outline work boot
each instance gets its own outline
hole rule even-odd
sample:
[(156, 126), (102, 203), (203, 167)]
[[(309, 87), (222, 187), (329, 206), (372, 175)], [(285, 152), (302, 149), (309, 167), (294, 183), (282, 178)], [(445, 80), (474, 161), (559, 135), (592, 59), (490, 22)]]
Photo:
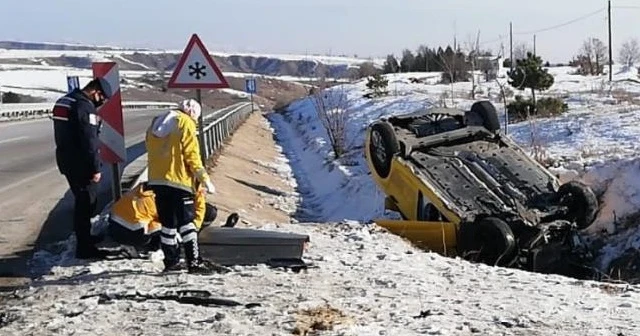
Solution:
[(230, 269), (212, 262), (199, 258), (199, 259), (190, 263), (188, 267), (188, 273), (195, 274), (205, 275), (209, 275), (219, 273), (226, 273), (230, 271)]
[(236, 213), (231, 213), (227, 218), (226, 223), (222, 226), (225, 227), (234, 227), (237, 223), (239, 219), (239, 215)]
[(214, 270), (218, 273), (227, 273), (232, 271), (232, 269), (230, 268), (214, 262), (210, 260), (199, 257), (199, 262)]

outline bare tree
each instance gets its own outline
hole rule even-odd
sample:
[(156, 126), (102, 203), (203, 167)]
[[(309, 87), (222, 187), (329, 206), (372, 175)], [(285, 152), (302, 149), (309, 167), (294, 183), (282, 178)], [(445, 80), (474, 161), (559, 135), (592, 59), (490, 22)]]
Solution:
[(465, 46), (467, 50), (469, 62), (471, 67), (471, 91), (470, 98), (474, 101), (476, 94), (476, 79), (475, 72), (478, 66), (478, 59), (480, 52), (479, 45), (480, 33), (479, 29), (477, 35), (475, 39), (470, 35), (468, 39)]
[(608, 61), (608, 49), (602, 41), (597, 38), (592, 37), (584, 41), (579, 51), (577, 58), (577, 63), (579, 67), (578, 73), (584, 75), (601, 75), (604, 71), (604, 66)]
[(320, 119), (327, 133), (334, 155), (334, 159), (339, 159), (347, 150), (347, 128), (348, 117), (347, 104), (348, 106), (347, 96), (342, 85), (328, 90), (323, 78), (317, 90), (313, 95), (313, 100), (318, 118)]
[(382, 73), (382, 70), (378, 68), (371, 62), (366, 62), (361, 64), (358, 68), (358, 74), (359, 78), (358, 79), (367, 77)]
[(444, 72), (449, 76), (450, 88), (451, 93), (450, 96), (451, 100), (451, 104), (454, 105), (454, 84), (455, 70), (456, 66), (455, 53), (449, 56), (447, 53), (443, 53), (438, 58), (438, 62), (442, 67)]
[(442, 78), (444, 83), (450, 83), (451, 98), (452, 106), (454, 103), (454, 83), (458, 81), (466, 81), (469, 74), (468, 72), (469, 68), (466, 62), (464, 53), (459, 50), (455, 50), (448, 46), (447, 49), (442, 52), (438, 55), (436, 60), (443, 70), (443, 74)]
[(523, 42), (517, 42), (514, 44), (513, 51), (513, 56), (514, 60), (522, 60), (527, 58), (527, 53), (529, 52), (533, 52), (533, 50), (527, 43)]
[(619, 54), (618, 60), (620, 63), (625, 65), (630, 69), (634, 64), (640, 60), (640, 44), (638, 40), (633, 38), (624, 42), (621, 47)]

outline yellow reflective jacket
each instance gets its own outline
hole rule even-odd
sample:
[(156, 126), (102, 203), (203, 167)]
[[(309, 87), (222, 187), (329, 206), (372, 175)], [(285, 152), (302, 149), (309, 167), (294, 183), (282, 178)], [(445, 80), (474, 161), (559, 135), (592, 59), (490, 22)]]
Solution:
[[(138, 185), (133, 189), (124, 194), (112, 207), (110, 217), (113, 221), (132, 231), (143, 229), (146, 235), (159, 231), (161, 228), (155, 204), (155, 195), (152, 190), (144, 189), (142, 185)], [(195, 217), (194, 224), (199, 232), (205, 216), (206, 206), (206, 195), (202, 192), (197, 192), (194, 199), (195, 211)]]
[(195, 214), (194, 224), (197, 230), (199, 231), (203, 223), (205, 215), (206, 207), (206, 197), (204, 192), (200, 191), (201, 192), (197, 192), (194, 198)]
[(162, 228), (158, 218), (155, 202), (155, 194), (150, 190), (145, 190), (142, 185), (138, 185), (133, 189), (122, 195), (120, 199), (112, 205), (110, 215), (110, 219), (128, 229), (134, 231), (143, 229), (145, 234), (150, 234), (158, 231)]
[(187, 114), (172, 110), (154, 119), (146, 134), (146, 147), (148, 155), (148, 185), (163, 185), (178, 188), (194, 194), (197, 190), (197, 182), (204, 183), (210, 179), (200, 157), (200, 150), (196, 130), (196, 123)]

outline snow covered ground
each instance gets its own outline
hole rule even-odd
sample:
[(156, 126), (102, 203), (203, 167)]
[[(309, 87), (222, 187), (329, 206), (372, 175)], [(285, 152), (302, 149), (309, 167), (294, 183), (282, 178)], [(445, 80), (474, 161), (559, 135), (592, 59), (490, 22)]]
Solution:
[[(590, 86), (606, 87), (606, 77), (584, 77), (571, 74), (575, 69), (564, 67), (549, 69), (555, 76), (555, 84), (545, 95), (552, 96), (563, 95), (568, 102), (570, 111), (562, 116), (509, 125), (509, 135), (531, 153), (533, 144), (541, 146), (545, 158), (555, 164), (550, 169), (559, 175), (563, 182), (572, 179), (580, 179), (591, 185), (602, 199), (602, 207), (596, 222), (585, 232), (595, 237), (607, 240), (613, 245), (604, 249), (603, 267), (615, 256), (628, 247), (640, 247), (640, 230), (627, 231), (620, 223), (621, 219), (639, 212), (640, 202), (640, 186), (638, 182), (638, 152), (640, 140), (640, 106), (619, 99), (609, 94), (609, 89), (587, 90)], [(366, 81), (333, 87), (329, 96), (338, 97), (343, 96), (348, 113), (347, 132), (352, 151), (341, 160), (333, 161), (330, 143), (310, 97), (291, 104), (286, 114), (271, 117), (279, 139), (284, 142), (302, 190), (313, 190), (313, 195), (304, 199), (303, 205), (311, 209), (317, 221), (334, 221), (349, 220), (367, 222), (384, 215), (383, 204), (384, 196), (369, 176), (363, 152), (364, 130), (368, 124), (382, 116), (408, 113), (425, 106), (442, 105), (469, 108), (473, 101), (469, 100), (470, 83), (456, 83), (453, 87), (453, 102), (450, 85), (437, 84), (439, 74), (410, 73), (388, 75), (390, 96), (370, 100), (362, 97), (366, 90)], [(614, 79), (613, 90), (623, 89), (630, 94), (638, 90), (637, 83), (628, 80), (638, 76), (628, 71), (617, 70)], [(477, 99), (491, 99), (500, 89), (495, 82), (479, 84)], [(622, 241), (610, 237), (617, 234), (631, 235)], [(503, 110), (502, 104), (496, 103), (497, 108)], [(425, 83), (414, 83), (417, 78)], [(448, 94), (447, 98), (441, 98), (444, 93)]]
[[(8, 325), (0, 329), (2, 335), (176, 335), (290, 335), (299, 330), (318, 328), (316, 335), (542, 335), (636, 335), (640, 329), (640, 288), (621, 285), (609, 285), (485, 266), (417, 250), (398, 237), (381, 231), (372, 226), (354, 223), (332, 224), (308, 224), (272, 225), (263, 228), (310, 234), (311, 242), (305, 258), (315, 266), (299, 273), (263, 266), (237, 267), (230, 273), (204, 277), (182, 274), (163, 275), (159, 264), (141, 260), (107, 261), (84, 264), (66, 258), (48, 274), (23, 291), (3, 309)], [(243, 304), (260, 303), (259, 307), (205, 307), (158, 300), (139, 302), (124, 299), (101, 302), (96, 295), (148, 294), (187, 289), (210, 291), (216, 297), (234, 300)]]
[[(318, 328), (338, 323), (316, 335), (552, 335), (635, 335), (640, 333), (640, 286), (607, 284), (486, 266), (421, 251), (399, 237), (382, 231), (369, 222), (383, 215), (383, 196), (367, 174), (362, 147), (366, 124), (384, 115), (406, 113), (421, 107), (452, 103), (449, 97), (443, 100), (441, 95), (451, 89), (448, 85), (410, 83), (409, 78), (420, 74), (390, 75), (390, 96), (373, 100), (362, 99), (365, 82), (334, 87), (332, 92), (346, 95), (349, 110), (348, 133), (352, 150), (338, 162), (331, 159), (330, 145), (310, 99), (304, 99), (291, 104), (287, 114), (270, 114), (271, 122), (286, 160), (281, 158), (275, 165), (291, 165), (277, 170), (298, 189), (298, 194), (281, 201), (290, 205), (298, 200), (297, 224), (253, 223), (256, 227), (309, 234), (311, 242), (304, 258), (316, 266), (299, 273), (261, 266), (237, 267), (230, 273), (212, 276), (163, 275), (157, 262), (138, 260), (79, 263), (70, 257), (72, 239), (60, 245), (61, 253), (40, 252), (33, 261), (34, 270), (53, 268), (28, 288), (17, 292), (3, 312), (10, 323), (0, 330), (7, 335), (77, 334), (135, 334), (156, 335), (173, 334), (286, 335), (313, 325)], [(615, 98), (599, 92), (578, 92), (590, 84), (578, 83), (566, 70), (556, 78), (553, 94), (568, 95), (571, 109), (565, 116), (535, 121), (537, 139), (556, 163), (552, 169), (564, 180), (579, 178), (593, 186), (604, 202), (597, 222), (589, 230), (591, 235), (600, 235), (601, 230), (609, 230), (601, 261), (604, 265), (627, 247), (640, 247), (640, 234), (636, 228), (624, 229), (612, 220), (636, 213), (640, 203), (636, 127), (640, 109), (632, 105), (611, 104)], [(146, 293), (179, 289), (200, 289), (243, 303), (260, 303), (259, 307), (202, 307), (157, 300), (142, 302), (119, 300), (103, 302), (96, 297), (82, 298), (94, 294)], [(531, 123), (511, 124), (508, 132), (527, 149), (531, 142)], [(467, 107), (472, 103), (461, 94), (468, 91), (468, 83), (456, 84), (453, 105)], [(495, 83), (482, 83), (483, 98), (498, 91)], [(634, 91), (634, 82), (624, 81), (619, 83)], [(603, 78), (581, 79), (597, 83)], [(437, 74), (426, 74), (435, 80)]]
[[(59, 98), (60, 94), (66, 92), (67, 88), (67, 84), (66, 80), (67, 76), (79, 76), (80, 86), (84, 85), (90, 81), (93, 75), (91, 70), (57, 66), (37, 65), (0, 64), (0, 90), (4, 92), (10, 91), (15, 93), (29, 95), (46, 99), (52, 101)], [(147, 75), (157, 76), (158, 71), (134, 71), (124, 70), (120, 72), (121, 79), (126, 79), (127, 83), (121, 84), (121, 88), (147, 86), (144, 82), (140, 81), (140, 77)], [(230, 72), (225, 72), (222, 74), (226, 77), (246, 78), (249, 77), (270, 78), (285, 81), (310, 81), (315, 79), (306, 77), (283, 76), (268, 76), (259, 74)], [(227, 92), (242, 97), (249, 96), (241, 91), (234, 90)]]
[[(67, 76), (79, 76), (80, 86), (85, 86), (93, 77), (92, 70), (63, 67), (24, 65), (6, 65), (4, 64), (0, 66), (0, 87), (1, 91), (29, 95), (46, 99), (49, 101), (54, 101), (67, 91)], [(144, 84), (136, 79), (148, 73), (156, 74), (155, 72), (133, 71), (120, 71), (120, 78), (129, 81), (125, 84), (121, 82), (121, 88), (125, 88), (129, 86), (137, 87)]]

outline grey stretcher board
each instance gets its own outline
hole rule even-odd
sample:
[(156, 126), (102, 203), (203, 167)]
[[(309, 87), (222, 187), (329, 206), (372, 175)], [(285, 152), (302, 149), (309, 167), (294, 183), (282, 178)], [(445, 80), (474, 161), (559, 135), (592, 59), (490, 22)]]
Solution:
[(199, 236), (200, 253), (203, 257), (225, 266), (240, 265), (251, 265), (269, 263), (275, 260), (301, 260), (304, 250), (305, 243), (309, 241), (309, 236), (285, 232), (240, 228), (210, 227), (204, 229)]

